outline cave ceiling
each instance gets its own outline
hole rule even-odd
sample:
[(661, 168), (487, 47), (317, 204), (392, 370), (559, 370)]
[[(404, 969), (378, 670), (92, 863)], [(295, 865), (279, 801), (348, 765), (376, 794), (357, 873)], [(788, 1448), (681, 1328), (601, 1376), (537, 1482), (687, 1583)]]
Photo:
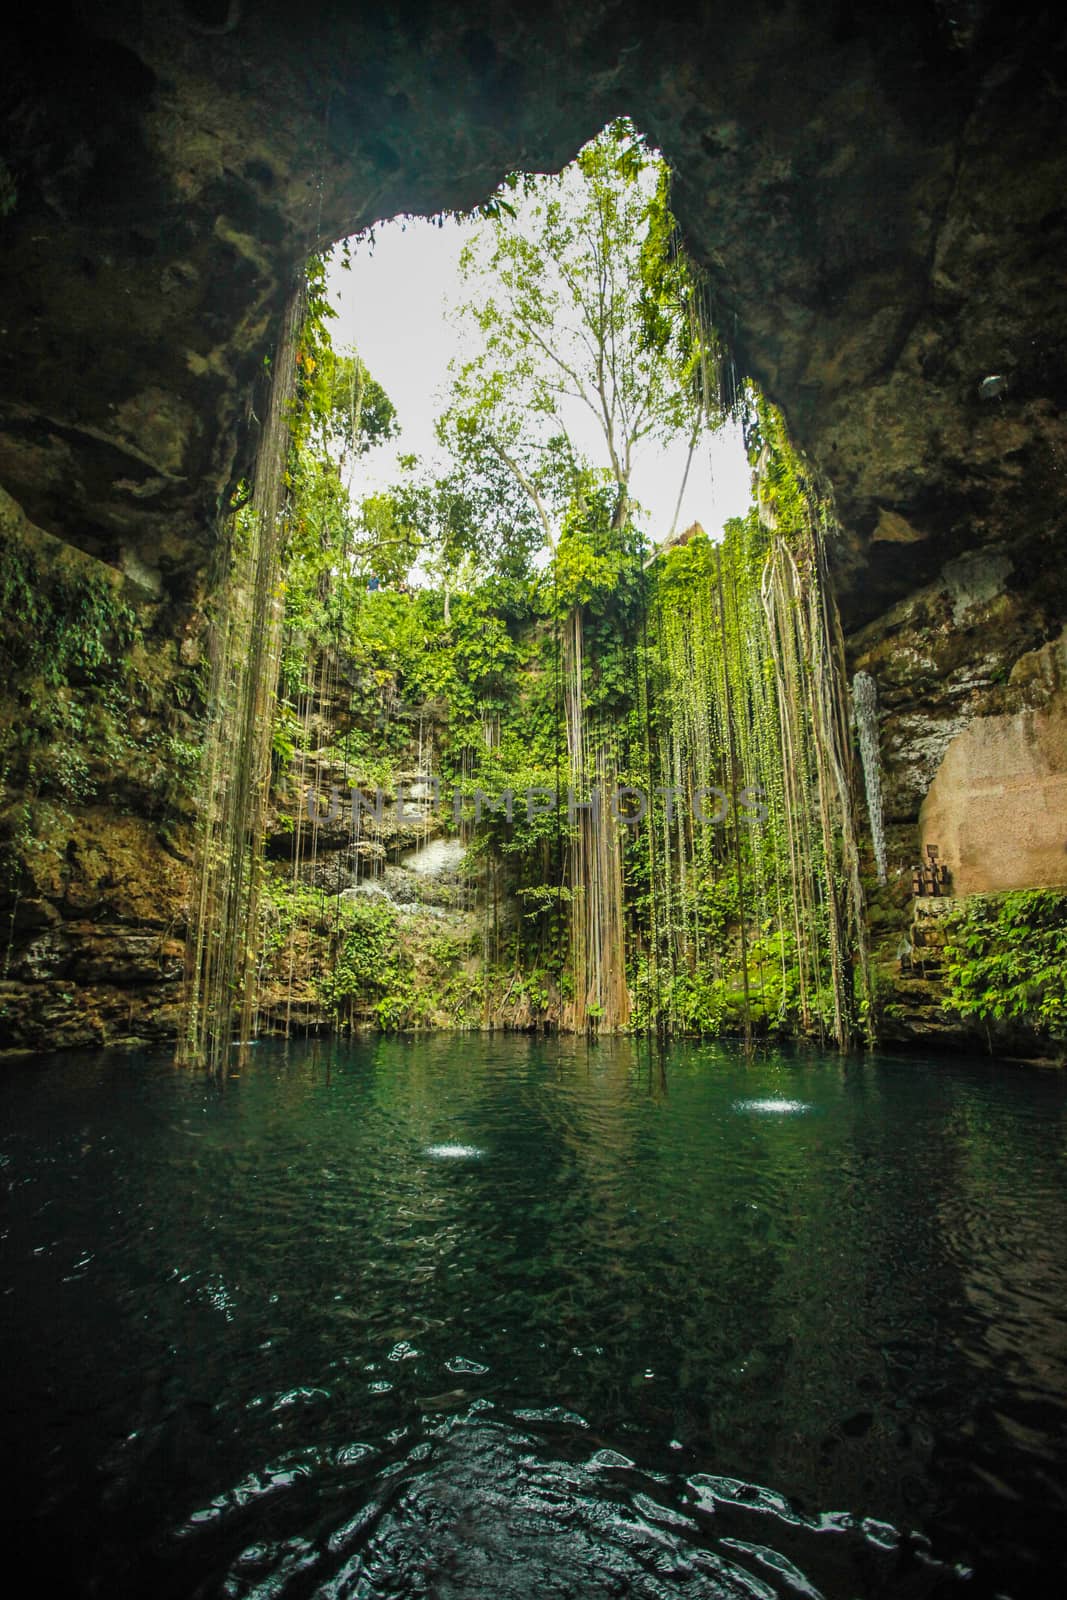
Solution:
[(217, 0), (125, 4), (39, 6), (0, 25), (0, 482), (43, 528), (112, 563), (133, 555), (179, 586), (201, 574), (217, 537), (218, 509), (254, 452), (264, 370), (286, 296), (311, 250), (402, 211), (428, 213), (478, 204), (510, 169), (558, 169), (609, 116), (625, 111), (665, 151), (675, 171), (675, 206), (690, 248), (709, 273), (716, 319), (737, 361), (783, 409), (795, 438), (832, 488), (844, 534), (833, 557), (847, 620), (864, 622), (963, 550), (999, 539), (1046, 560), (1058, 537), (1065, 440), (1060, 408), (1067, 381), (1064, 263), (1067, 240), (1067, 22), (1059, 7), (924, 3), (636, 4), (296, 5)]

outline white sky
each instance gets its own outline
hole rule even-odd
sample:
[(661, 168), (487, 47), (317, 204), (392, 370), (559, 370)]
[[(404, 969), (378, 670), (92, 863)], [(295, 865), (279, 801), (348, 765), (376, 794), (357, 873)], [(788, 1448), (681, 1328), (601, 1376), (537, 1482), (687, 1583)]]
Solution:
[[(394, 403), (402, 431), (398, 440), (375, 448), (358, 466), (353, 491), (357, 497), (390, 486), (398, 478), (397, 456), (411, 452), (428, 461), (442, 460), (434, 435), (434, 419), (444, 409), (449, 360), (462, 353), (460, 333), (446, 314), (465, 297), (458, 273), (458, 258), (472, 224), (446, 218), (440, 227), (422, 218), (397, 220), (378, 226), (373, 246), (366, 237), (352, 239), (351, 269), (333, 265), (328, 285), (340, 315), (329, 327), (336, 349), (354, 348)], [(677, 525), (682, 529), (697, 520), (716, 539), (726, 518), (744, 515), (750, 503), (750, 472), (738, 425), (729, 425), (697, 447)], [(686, 444), (680, 440), (671, 448), (649, 442), (637, 453), (631, 486), (634, 497), (649, 513), (638, 521), (657, 542), (669, 531), (685, 466)]]

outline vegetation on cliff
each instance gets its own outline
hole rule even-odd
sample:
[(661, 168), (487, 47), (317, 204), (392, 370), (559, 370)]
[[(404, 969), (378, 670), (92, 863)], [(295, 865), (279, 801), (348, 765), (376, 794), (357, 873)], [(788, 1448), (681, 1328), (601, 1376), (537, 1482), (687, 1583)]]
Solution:
[(1067, 1048), (1067, 894), (1053, 890), (1030, 890), (997, 895), (972, 895), (947, 921), (946, 955), (946, 1005), (963, 1017), (973, 1017), (989, 1027), (1001, 1025), (1034, 1027), (1061, 1055)]

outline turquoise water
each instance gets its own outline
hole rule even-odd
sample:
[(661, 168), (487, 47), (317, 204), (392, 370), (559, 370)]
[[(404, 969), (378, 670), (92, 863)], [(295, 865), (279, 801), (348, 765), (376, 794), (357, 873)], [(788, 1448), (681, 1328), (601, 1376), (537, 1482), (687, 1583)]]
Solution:
[(1058, 1589), (1067, 1443), (1067, 1086), (1058, 1074), (981, 1062), (761, 1054), (750, 1064), (731, 1046), (673, 1048), (661, 1060), (635, 1044), (442, 1037), (256, 1049), (245, 1073), (216, 1085), (153, 1056), (58, 1057), (5, 1072), (1, 1155), (6, 1192), (3, 1351), (8, 1560), (67, 1594), (173, 1596), (812, 1597), (1049, 1595)]

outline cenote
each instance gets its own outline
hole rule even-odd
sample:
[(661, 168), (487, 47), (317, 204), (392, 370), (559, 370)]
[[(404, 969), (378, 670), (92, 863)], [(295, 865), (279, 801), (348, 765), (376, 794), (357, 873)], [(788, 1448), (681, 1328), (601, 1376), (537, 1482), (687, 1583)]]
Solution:
[(0, 945), (6, 1566), (37, 1592), (157, 1600), (540, 1600), (1032, 1600), (1057, 1592), (1067, 1483), (1067, 846), (1067, 121), (1067, 12), (1004, 0), (479, 3), (108, 0), (9, 9), (0, 26)]
[(214, 1081), (125, 1053), (55, 1058), (4, 1078), (6, 1451), (9, 1558), (65, 1593), (258, 1596), (942, 1596), (1047, 1595), (1059, 1564), (1066, 1409), (1064, 1084), (1060, 1076), (975, 1062), (743, 1051), (725, 1044), (650, 1051), (635, 1041), (440, 1038), (258, 1047), (241, 1076)]

